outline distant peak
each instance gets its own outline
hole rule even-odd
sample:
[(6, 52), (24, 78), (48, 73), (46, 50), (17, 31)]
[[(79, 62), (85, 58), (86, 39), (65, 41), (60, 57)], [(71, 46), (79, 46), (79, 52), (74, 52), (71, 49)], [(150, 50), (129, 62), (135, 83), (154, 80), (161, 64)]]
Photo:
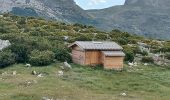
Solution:
[(170, 7), (170, 0), (126, 0), (125, 3), (125, 5), (136, 6), (146, 6), (159, 7)]

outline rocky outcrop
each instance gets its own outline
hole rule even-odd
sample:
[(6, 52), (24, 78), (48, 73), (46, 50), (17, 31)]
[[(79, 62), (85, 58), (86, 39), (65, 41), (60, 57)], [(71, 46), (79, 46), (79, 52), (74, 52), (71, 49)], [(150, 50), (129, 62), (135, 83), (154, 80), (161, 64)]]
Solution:
[(75, 0), (0, 0), (0, 12), (12, 12), (13, 14), (25, 16), (38, 16), (43, 17), (49, 19), (55, 19), (57, 20), (66, 22), (71, 23), (73, 22), (88, 23), (91, 21), (90, 16), (81, 8), (73, 1)]
[(0, 38), (0, 51), (5, 48), (11, 45), (11, 43), (7, 40), (1, 40)]

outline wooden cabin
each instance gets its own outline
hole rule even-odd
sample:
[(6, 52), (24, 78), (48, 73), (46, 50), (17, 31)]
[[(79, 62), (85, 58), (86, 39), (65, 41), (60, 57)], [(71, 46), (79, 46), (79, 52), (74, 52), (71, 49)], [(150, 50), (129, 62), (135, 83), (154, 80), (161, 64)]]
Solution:
[(68, 46), (68, 47), (72, 49), (72, 58), (73, 62), (82, 65), (93, 65), (91, 66), (98, 65), (103, 65), (105, 69), (122, 69), (123, 67), (123, 61), (125, 54), (122, 52), (123, 48), (116, 43), (114, 42), (103, 42), (85, 41), (77, 41)]

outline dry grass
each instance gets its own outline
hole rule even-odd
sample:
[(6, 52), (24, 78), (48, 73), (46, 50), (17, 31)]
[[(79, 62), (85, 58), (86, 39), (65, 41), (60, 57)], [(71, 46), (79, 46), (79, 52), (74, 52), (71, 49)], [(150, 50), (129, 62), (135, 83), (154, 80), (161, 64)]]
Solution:
[[(54, 64), (49, 66), (43, 67), (39, 67), (25, 68), (23, 64), (19, 64), (0, 70), (0, 74), (6, 72), (10, 74), (6, 75), (0, 75), (0, 100), (40, 100), (44, 97), (52, 98), (55, 100), (169, 100), (170, 96), (170, 70), (163, 69), (159, 67), (153, 65), (149, 66), (141, 66), (133, 68), (127, 68), (121, 72), (111, 71), (107, 71), (100, 69), (94, 69), (77, 65), (73, 65), (73, 70), (66, 72), (64, 72), (64, 76), (61, 77), (57, 76), (57, 72), (60, 70), (59, 65), (61, 64)], [(45, 72), (50, 74), (45, 76), (46, 77), (39, 78), (36, 76), (30, 74), (34, 70), (41, 72)], [(16, 76), (11, 75), (12, 71), (18, 71)], [(121, 96), (120, 93), (126, 93), (128, 96)]]

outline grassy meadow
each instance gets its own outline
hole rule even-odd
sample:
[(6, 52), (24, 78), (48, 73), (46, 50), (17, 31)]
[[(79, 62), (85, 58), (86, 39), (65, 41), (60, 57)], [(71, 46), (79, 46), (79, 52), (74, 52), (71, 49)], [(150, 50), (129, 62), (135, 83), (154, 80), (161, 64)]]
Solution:
[[(69, 71), (64, 72), (64, 76), (58, 76), (58, 71), (62, 70), (60, 69), (61, 63), (56, 63), (49, 66), (41, 67), (34, 67), (28, 68), (21, 64), (16, 64), (12, 66), (2, 69), (0, 69), (0, 100), (40, 100), (44, 97), (55, 100), (169, 100), (170, 96), (170, 70), (162, 68), (158, 66), (152, 65), (146, 66), (140, 65), (137, 67), (133, 67), (131, 68), (126, 65), (125, 69), (120, 72), (104, 70), (100, 68), (95, 68), (85, 67), (78, 65), (72, 64), (73, 68)], [(38, 77), (30, 73), (34, 70), (38, 72), (45, 73), (47, 74), (43, 77)], [(12, 75), (12, 71), (17, 71), (17, 75)], [(126, 96), (122, 96), (121, 93), (126, 93)], [(8, 74), (2, 74), (6, 72)]]

